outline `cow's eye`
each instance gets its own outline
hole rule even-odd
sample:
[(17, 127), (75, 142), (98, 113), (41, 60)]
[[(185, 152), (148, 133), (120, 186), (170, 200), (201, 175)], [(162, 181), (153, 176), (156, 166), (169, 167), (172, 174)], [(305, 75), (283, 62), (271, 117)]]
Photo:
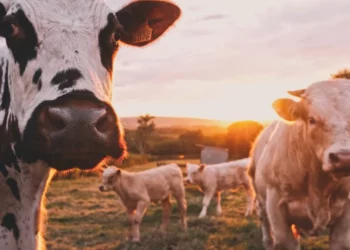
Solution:
[(309, 120), (308, 121), (310, 125), (315, 125), (317, 122), (315, 118), (313, 117), (309, 117)]
[(4, 17), (6, 18), (0, 23), (0, 36), (4, 37), (5, 38), (10, 38), (16, 36), (19, 32), (19, 28), (17, 23), (13, 18), (12, 16), (7, 17), (9, 18)]

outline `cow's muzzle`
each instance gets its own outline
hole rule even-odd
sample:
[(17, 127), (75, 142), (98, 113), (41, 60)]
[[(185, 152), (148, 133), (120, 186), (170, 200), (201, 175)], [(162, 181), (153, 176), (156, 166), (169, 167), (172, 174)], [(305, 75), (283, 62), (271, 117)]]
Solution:
[(88, 93), (69, 94), (54, 101), (44, 103), (37, 108), (32, 117), (32, 121), (29, 122), (24, 133), (21, 151), (24, 152), (24, 156), (30, 160), (31, 156), (27, 155), (30, 153), (36, 158), (46, 161), (49, 165), (59, 170), (64, 170), (76, 167), (83, 169), (89, 169), (94, 167), (100, 163), (105, 157), (119, 158), (124, 155), (126, 149), (121, 127), (113, 110), (109, 105), (99, 101)]
[(329, 170), (330, 172), (335, 173), (347, 173), (348, 176), (350, 173), (350, 151), (341, 151), (339, 152), (332, 152), (328, 154), (330, 165), (331, 163), (331, 167)]

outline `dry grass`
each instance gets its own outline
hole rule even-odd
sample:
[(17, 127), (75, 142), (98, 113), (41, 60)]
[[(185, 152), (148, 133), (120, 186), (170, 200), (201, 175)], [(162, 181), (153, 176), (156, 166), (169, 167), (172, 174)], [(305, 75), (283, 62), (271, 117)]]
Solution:
[[(245, 249), (258, 250), (263, 249), (261, 245), (261, 234), (257, 217), (248, 219), (244, 217), (245, 205), (245, 199), (244, 192), (230, 193), (223, 194), (223, 213), (219, 218), (215, 214), (215, 206), (213, 201), (208, 212), (208, 218), (199, 220), (197, 217), (201, 209), (202, 195), (195, 187), (187, 187), (188, 215), (189, 228), (187, 233), (182, 232), (179, 223), (179, 216), (177, 204), (173, 201), (173, 211), (169, 229), (167, 234), (163, 235), (158, 230), (161, 222), (162, 210), (159, 204), (152, 204), (146, 214), (141, 225), (141, 244), (127, 243), (127, 219), (125, 211), (114, 193), (100, 193), (97, 188), (100, 180), (95, 177), (86, 177), (75, 180), (59, 180), (52, 183), (47, 196), (48, 200), (47, 206), (49, 219), (47, 227), (47, 243), (48, 249), (73, 249), (99, 249), (104, 250), (111, 249), (120, 250), (124, 249), (151, 250), (185, 250), (208, 249), (212, 250), (223, 249)], [(326, 236), (303, 239), (303, 249), (328, 249), (326, 244), (328, 240)], [(143, 165), (129, 170), (139, 171), (156, 165), (155, 163)]]

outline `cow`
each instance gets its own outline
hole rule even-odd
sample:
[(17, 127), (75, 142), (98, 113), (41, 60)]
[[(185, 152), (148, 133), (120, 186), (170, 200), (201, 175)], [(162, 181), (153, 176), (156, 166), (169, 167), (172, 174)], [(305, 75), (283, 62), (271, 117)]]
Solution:
[(122, 128), (112, 104), (112, 90), (113, 62), (119, 47), (123, 44), (141, 48), (155, 41), (167, 31), (180, 16), (182, 10), (176, 5), (167, 1), (147, 0), (133, 1), (117, 11), (112, 10), (101, 0), (0, 0), (0, 36), (5, 39), (7, 45), (0, 49), (0, 210), (0, 249), (46, 249), (42, 235), (44, 211), (43, 199), (49, 182), (55, 170), (62, 171), (77, 167), (81, 169), (90, 169), (101, 164), (107, 158), (122, 159), (126, 154), (127, 150), (124, 140)]
[(247, 167), (250, 160), (248, 157), (243, 159), (223, 163), (207, 165), (201, 164), (201, 165), (189, 163), (186, 164), (187, 174), (184, 182), (198, 185), (200, 189), (204, 194), (202, 210), (199, 215), (199, 218), (204, 218), (207, 214), (207, 209), (213, 196), (215, 196), (216, 204), (216, 209), (217, 215), (222, 215), (221, 198), (221, 192), (227, 190), (236, 189), (241, 186), (245, 189), (247, 196), (247, 206), (245, 216), (251, 215), (254, 209), (254, 193), (247, 172)]
[(161, 231), (163, 232), (167, 229), (172, 208), (171, 199), (172, 194), (175, 198), (179, 207), (181, 224), (185, 232), (187, 228), (186, 212), (187, 206), (185, 195), (185, 190), (182, 171), (178, 165), (174, 163), (170, 163), (159, 167), (138, 172), (130, 172), (111, 166), (107, 167), (103, 172), (102, 177), (102, 182), (98, 189), (102, 192), (112, 190), (116, 192), (125, 207), (128, 214), (129, 232), (128, 239), (134, 242), (140, 242), (140, 225), (143, 217), (147, 209), (151, 202), (161, 202), (163, 209), (163, 219), (161, 227)]
[[(263, 130), (254, 143), (251, 153), (251, 160), (248, 171), (256, 193), (256, 198), (259, 205), (258, 213), (260, 218), (263, 237), (262, 241), (265, 249), (300, 249), (299, 234), (317, 235), (319, 231), (327, 227), (330, 227), (330, 249), (350, 249), (350, 203), (349, 199), (350, 181), (350, 81), (342, 79), (315, 82), (304, 89), (288, 91), (288, 93), (298, 99), (282, 98), (275, 100), (272, 106), (281, 119), (272, 123)], [(296, 228), (298, 235), (293, 233), (292, 227)]]

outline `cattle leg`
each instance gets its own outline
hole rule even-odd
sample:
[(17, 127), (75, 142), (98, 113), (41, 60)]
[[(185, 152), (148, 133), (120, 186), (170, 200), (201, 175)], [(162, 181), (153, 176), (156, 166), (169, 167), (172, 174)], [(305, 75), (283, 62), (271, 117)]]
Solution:
[(222, 214), (221, 199), (221, 192), (217, 192), (216, 194), (215, 192), (216, 206), (217, 204), (216, 209), (217, 215), (221, 215)]
[(203, 202), (203, 206), (201, 211), (199, 215), (199, 218), (202, 218), (206, 216), (207, 214), (207, 209), (214, 194), (214, 192), (212, 191), (208, 192), (205, 192), (204, 195)]
[(350, 219), (350, 201), (348, 200), (345, 205), (344, 208), (344, 212), (341, 217), (337, 220), (331, 228), (330, 233), (330, 249), (335, 250), (341, 249), (342, 250), (346, 250), (350, 249), (350, 225), (349, 227)]
[(176, 196), (175, 197), (180, 211), (181, 223), (182, 227), (185, 231), (187, 228), (187, 221), (186, 217), (187, 203), (184, 194)]
[(246, 217), (252, 215), (254, 208), (254, 200), (255, 200), (254, 196), (254, 192), (251, 186), (249, 185), (244, 185), (244, 187), (246, 191), (246, 201), (247, 205), (245, 215)]
[(165, 232), (167, 228), (169, 223), (169, 218), (171, 214), (171, 210), (172, 208), (170, 198), (170, 196), (167, 197), (167, 198), (162, 201), (163, 213), (163, 219), (161, 227), (161, 231)]
[(262, 239), (263, 245), (266, 250), (272, 250), (273, 248), (273, 240), (271, 234), (271, 229), (269, 221), (267, 215), (265, 207), (264, 207), (260, 202), (258, 207), (257, 205), (257, 212), (260, 219), (262, 232)]
[(135, 219), (134, 218), (135, 214), (135, 210), (128, 210), (128, 223), (129, 229), (128, 236), (128, 240), (132, 240), (133, 238), (134, 223)]
[(150, 202), (146, 201), (139, 201), (136, 208), (135, 213), (133, 217), (132, 230), (132, 241), (137, 242), (141, 241), (140, 240), (140, 225), (143, 217)]
[(275, 189), (268, 189), (267, 192), (266, 210), (270, 224), (274, 242), (274, 248), (284, 250), (297, 250), (301, 248), (297, 239), (295, 239), (294, 235), (291, 229), (291, 225), (287, 222), (286, 218), (286, 214), (287, 208), (285, 204), (281, 202), (281, 198), (278, 193)]

